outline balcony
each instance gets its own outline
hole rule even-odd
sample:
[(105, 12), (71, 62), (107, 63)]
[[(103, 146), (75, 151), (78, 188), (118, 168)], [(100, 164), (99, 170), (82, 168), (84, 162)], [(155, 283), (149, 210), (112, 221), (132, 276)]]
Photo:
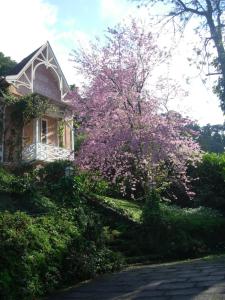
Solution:
[(52, 145), (41, 143), (35, 143), (25, 147), (22, 152), (22, 160), (26, 162), (37, 161), (51, 162), (57, 160), (73, 160), (74, 156), (73, 151), (63, 148)]

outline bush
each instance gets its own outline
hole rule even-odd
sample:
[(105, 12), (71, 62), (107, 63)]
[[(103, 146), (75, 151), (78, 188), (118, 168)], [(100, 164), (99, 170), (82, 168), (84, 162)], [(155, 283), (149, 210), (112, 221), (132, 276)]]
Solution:
[[(2, 169), (0, 169), (0, 191), (1, 197), (0, 208), (4, 208), (14, 211), (18, 209), (27, 212), (34, 213), (47, 212), (56, 206), (71, 207), (79, 206), (80, 202), (84, 201), (86, 195), (91, 193), (102, 194), (106, 192), (108, 185), (106, 181), (102, 180), (100, 176), (87, 172), (78, 172), (70, 161), (59, 160), (48, 164), (38, 169), (30, 168), (26, 165), (17, 168), (16, 173), (24, 176), (16, 176), (9, 173)], [(66, 173), (66, 167), (72, 168), (72, 173), (68, 176)]]
[[(78, 215), (86, 216), (84, 211), (76, 210), (63, 210), (54, 215), (35, 218), (30, 217), (24, 213), (20, 212), (12, 214), (7, 212), (0, 214), (0, 298), (9, 300), (18, 299), (33, 299), (53, 290), (64, 283), (74, 282), (91, 277), (98, 273), (115, 270), (121, 266), (121, 257), (107, 249), (104, 244), (101, 233), (101, 228), (99, 225), (95, 228), (95, 222), (92, 216), (87, 216), (82, 220), (77, 218)], [(90, 239), (90, 233), (98, 230), (98, 234), (97, 239), (94, 233)], [(82, 221), (82, 225), (78, 223)]]
[(158, 226), (158, 220), (159, 222), (161, 212), (160, 211), (160, 197), (158, 193), (155, 189), (152, 189), (146, 196), (145, 204), (143, 208), (142, 217), (142, 221), (144, 225), (151, 226)]
[(38, 189), (38, 185), (35, 171), (31, 170), (30, 173), (25, 173), (22, 177), (13, 175), (5, 170), (0, 168), (0, 210), (2, 211), (6, 210), (13, 211), (19, 210), (31, 213), (45, 213), (50, 211), (56, 208), (56, 206), (50, 199), (46, 197), (42, 194), (40, 189)]
[[(54, 199), (58, 204), (66, 206), (73, 206), (83, 200), (85, 195), (92, 193), (99, 194), (103, 194), (107, 191), (108, 187), (108, 183), (102, 179), (99, 175), (89, 172), (84, 172), (78, 171), (72, 166), (71, 162), (65, 161), (57, 161), (47, 165), (38, 172), (39, 180), (41, 184), (40, 188), (42, 189), (44, 194)], [(69, 176), (65, 176), (65, 171), (66, 167), (73, 167), (73, 173)]]
[(39, 177), (41, 182), (46, 184), (49, 185), (56, 184), (61, 178), (65, 176), (65, 171), (67, 167), (73, 167), (73, 163), (71, 161), (63, 160), (59, 160), (47, 164), (43, 167), (39, 169), (38, 174)]
[(15, 177), (14, 175), (8, 172), (4, 169), (1, 166), (0, 169), (0, 193), (5, 193), (6, 191), (6, 193), (11, 191), (13, 180), (14, 182)]
[(90, 171), (86, 172), (83, 171), (78, 173), (75, 177), (77, 181), (79, 181), (82, 187), (83, 192), (87, 194), (93, 193), (96, 194), (100, 195), (104, 195), (108, 192), (109, 186), (108, 182), (102, 179), (102, 177), (96, 173), (88, 172)]
[(197, 168), (191, 168), (190, 172), (192, 179), (193, 189), (196, 195), (194, 202), (196, 206), (205, 206), (213, 208), (220, 210), (225, 215), (225, 154), (206, 153), (203, 157), (202, 161)]
[[(82, 185), (78, 176), (76, 176), (77, 171), (75, 169), (71, 161), (67, 161), (59, 160), (48, 164), (42, 168), (37, 171), (36, 178), (36, 187), (41, 193), (54, 201), (57, 205), (66, 207), (79, 205), (79, 204), (83, 197), (83, 192)], [(70, 167), (72, 173), (68, 176), (66, 173), (66, 168)]]
[[(160, 208), (152, 219), (144, 222), (144, 227), (138, 235), (140, 239), (138, 242), (142, 248), (144, 253), (158, 255), (162, 257), (180, 258), (193, 257), (199, 256), (211, 252), (224, 251), (225, 245), (224, 233), (225, 231), (225, 219), (215, 211), (210, 209), (200, 207), (195, 209), (187, 208), (189, 209), (184, 209), (174, 206), (170, 206), (160, 203)], [(143, 214), (146, 218), (145, 211)]]

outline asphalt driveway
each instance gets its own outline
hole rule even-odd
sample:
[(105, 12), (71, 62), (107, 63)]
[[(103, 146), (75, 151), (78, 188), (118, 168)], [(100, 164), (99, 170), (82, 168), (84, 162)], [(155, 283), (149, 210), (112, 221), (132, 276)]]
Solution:
[(154, 265), (148, 265), (137, 267), (133, 267), (114, 274), (103, 276), (91, 281), (82, 284), (66, 292), (51, 296), (48, 300), (129, 300), (127, 299), (150, 300), (170, 300), (197, 299), (206, 300), (210, 299), (214, 300), (221, 299), (225, 300), (225, 257), (212, 260), (194, 260), (189, 262)]

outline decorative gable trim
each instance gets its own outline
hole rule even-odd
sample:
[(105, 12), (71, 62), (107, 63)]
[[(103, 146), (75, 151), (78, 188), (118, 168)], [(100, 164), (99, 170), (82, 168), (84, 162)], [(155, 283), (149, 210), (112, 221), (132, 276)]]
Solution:
[(22, 66), (21, 70), (17, 70), (18, 73), (16, 74), (6, 76), (6, 80), (11, 83), (16, 87), (24, 86), (26, 88), (30, 90), (30, 92), (34, 92), (34, 85), (35, 75), (37, 70), (39, 66), (44, 65), (47, 69), (51, 69), (54, 76), (57, 80), (59, 88), (61, 95), (61, 101), (64, 101), (65, 97), (69, 90), (69, 86), (62, 71), (58, 62), (50, 45), (48, 41), (44, 45), (32, 53), (34, 54), (30, 56), (30, 60), (28, 56), (28, 62), (23, 66)]

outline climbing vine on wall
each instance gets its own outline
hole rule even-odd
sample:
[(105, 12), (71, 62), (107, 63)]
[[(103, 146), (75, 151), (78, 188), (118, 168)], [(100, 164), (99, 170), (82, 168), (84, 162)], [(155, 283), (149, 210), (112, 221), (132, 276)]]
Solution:
[(59, 146), (62, 147), (63, 147), (63, 139), (65, 124), (65, 120), (60, 120), (58, 123), (58, 130), (59, 142)]
[(22, 131), (24, 126), (36, 118), (41, 118), (51, 106), (49, 102), (48, 98), (45, 97), (36, 93), (34, 93), (20, 97), (16, 97), (7, 93), (4, 96), (4, 102), (9, 113), (10, 123), (10, 128), (6, 129), (9, 130), (8, 134), (4, 134), (9, 138), (5, 141), (8, 148), (8, 161), (16, 160), (21, 158), (22, 148)]
[(28, 123), (33, 119), (42, 117), (51, 106), (47, 97), (45, 97), (36, 93), (31, 93), (33, 94), (26, 95), (18, 98), (11, 95), (6, 94), (4, 98), (5, 99), (5, 103), (7, 106), (11, 106), (13, 107), (12, 118), (15, 117), (18, 119), (14, 121), (16, 121), (20, 127), (23, 126)]
[[(64, 142), (63, 138), (65, 131), (65, 127), (68, 126), (73, 130), (74, 125), (74, 121), (72, 117), (72, 119), (68, 119), (64, 118), (66, 119), (60, 119), (62, 120), (58, 121), (58, 132), (59, 142), (59, 146), (62, 147), (64, 146)], [(74, 134), (73, 132), (72, 134)]]

